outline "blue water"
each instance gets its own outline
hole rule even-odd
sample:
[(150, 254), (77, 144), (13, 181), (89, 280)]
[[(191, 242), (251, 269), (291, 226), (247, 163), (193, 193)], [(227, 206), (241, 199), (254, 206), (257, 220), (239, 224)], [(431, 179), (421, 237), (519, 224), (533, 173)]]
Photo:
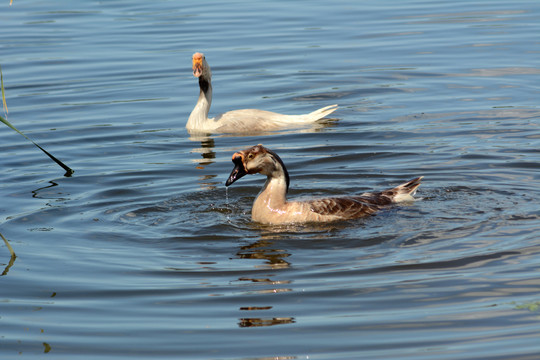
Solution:
[[(395, 1), (276, 2), (70, 1), (4, 0), (0, 6), (0, 55), (10, 122), (76, 171), (71, 177), (22, 136), (1, 124), (0, 230), (18, 254), (13, 260), (2, 240), (0, 249), (0, 359), (360, 359), (537, 359), (540, 355), (540, 311), (539, 243), (540, 79), (540, 2), (463, 1), (459, 2)], [(232, 168), (231, 153), (261, 143), (279, 153), (291, 174), (290, 198), (359, 193), (394, 186), (419, 175), (426, 176), (414, 204), (392, 208), (371, 218), (325, 225), (265, 226), (250, 221), (251, 204), (265, 180), (261, 176), (245, 177), (226, 190), (224, 184)], [(242, 136), (220, 135), (192, 136), (184, 126), (198, 96), (198, 84), (191, 71), (191, 54), (204, 51), (213, 71), (214, 100), (210, 115), (241, 108), (255, 108), (299, 115), (336, 102), (340, 107), (330, 118), (313, 127)]]

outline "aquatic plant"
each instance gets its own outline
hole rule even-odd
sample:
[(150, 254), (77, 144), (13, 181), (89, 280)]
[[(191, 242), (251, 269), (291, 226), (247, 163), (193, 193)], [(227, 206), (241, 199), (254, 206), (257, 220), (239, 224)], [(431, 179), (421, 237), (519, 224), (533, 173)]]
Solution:
[(14, 251), (13, 249), (6, 238), (0, 233), (0, 236), (4, 241), (12, 257), (14, 257), (16, 256)]
[(5, 117), (5, 118), (0, 115), (0, 121), (33, 143), (37, 147), (41, 150), (67, 172), (63, 175), (70, 178), (74, 171), (66, 165), (44, 149), (39, 145), (24, 134), (11, 124), (7, 119), (8, 110), (7, 105), (5, 98), (5, 93), (3, 81), (3, 75), (1, 69), (1, 64), (0, 67), (0, 85), (2, 97), (2, 101)]
[(6, 275), (11, 267), (13, 265), (16, 258), (16, 255), (13, 249), (6, 238), (0, 233), (0, 236), (4, 241), (11, 255), (10, 261), (4, 270), (1, 275)]
[(538, 312), (540, 308), (540, 301), (536, 301), (538, 302), (523, 303), (525, 304), (517, 305), (516, 304), (515, 309), (522, 310), (520, 309), (525, 309), (531, 312)]

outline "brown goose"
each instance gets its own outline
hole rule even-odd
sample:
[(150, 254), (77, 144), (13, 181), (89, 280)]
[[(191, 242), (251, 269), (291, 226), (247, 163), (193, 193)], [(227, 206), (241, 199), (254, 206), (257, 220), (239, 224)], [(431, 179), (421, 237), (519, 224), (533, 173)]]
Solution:
[(269, 131), (281, 128), (309, 124), (326, 116), (337, 109), (337, 105), (328, 106), (304, 115), (286, 115), (262, 110), (252, 109), (247, 109), (230, 111), (213, 118), (208, 118), (208, 115), (212, 100), (211, 70), (205, 58), (204, 54), (197, 52), (192, 56), (193, 70), (193, 75), (199, 79), (200, 94), (197, 103), (191, 113), (185, 127), (191, 132), (246, 133), (260, 131)]
[(242, 151), (234, 153), (232, 159), (235, 166), (226, 182), (226, 187), (247, 174), (255, 174), (259, 173), (267, 176), (267, 180), (254, 202), (252, 209), (252, 219), (257, 222), (268, 224), (286, 224), (312, 222), (327, 222), (352, 219), (370, 215), (381, 209), (398, 202), (414, 200), (414, 195), (423, 177), (419, 177), (393, 188), (381, 192), (369, 193), (353, 196), (323, 198), (304, 201), (287, 201), (286, 196), (289, 185), (289, 175), (283, 162), (276, 153), (259, 144)]

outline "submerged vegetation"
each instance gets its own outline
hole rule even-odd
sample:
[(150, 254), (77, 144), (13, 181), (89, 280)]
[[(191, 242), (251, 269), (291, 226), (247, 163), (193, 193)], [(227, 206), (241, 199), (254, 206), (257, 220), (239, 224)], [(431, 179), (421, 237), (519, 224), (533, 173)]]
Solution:
[(63, 175), (67, 177), (72, 175), (74, 171), (66, 165), (44, 149), (39, 145), (24, 134), (11, 124), (7, 119), (8, 110), (6, 101), (5, 97), (5, 93), (3, 81), (3, 76), (2, 71), (0, 65), (0, 85), (2, 97), (2, 101), (4, 112), (5, 118), (0, 115), (0, 121), (33, 143), (37, 147), (41, 150), (67, 172)]

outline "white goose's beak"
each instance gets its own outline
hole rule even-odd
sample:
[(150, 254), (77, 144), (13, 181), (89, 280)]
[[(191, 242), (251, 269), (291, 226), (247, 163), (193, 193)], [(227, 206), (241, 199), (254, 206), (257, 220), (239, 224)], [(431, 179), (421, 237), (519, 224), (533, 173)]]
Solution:
[(202, 75), (203, 69), (203, 61), (204, 57), (205, 56), (200, 53), (195, 53), (192, 58), (192, 62), (193, 66), (192, 67), (193, 71), (193, 75), (198, 78)]

